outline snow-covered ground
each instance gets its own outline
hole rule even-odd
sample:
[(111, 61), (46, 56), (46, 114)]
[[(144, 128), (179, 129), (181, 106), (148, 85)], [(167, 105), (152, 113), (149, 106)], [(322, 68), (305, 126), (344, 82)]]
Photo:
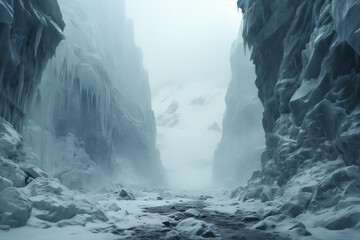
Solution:
[(313, 223), (331, 214), (331, 210), (322, 212), (318, 216), (307, 214), (302, 214), (295, 218), (276, 213), (279, 203), (274, 201), (265, 203), (251, 200), (244, 202), (230, 198), (230, 192), (219, 190), (195, 191), (176, 191), (164, 189), (151, 189), (143, 187), (115, 185), (101, 189), (95, 192), (84, 192), (72, 191), (63, 187), (57, 180), (42, 178), (38, 178), (24, 188), (18, 190), (28, 196), (33, 205), (29, 221), (25, 226), (11, 229), (1, 225), (0, 239), (15, 240), (21, 239), (36, 240), (46, 240), (50, 238), (54, 240), (72, 239), (76, 240), (129, 239), (231, 239), (272, 239), (304, 239), (308, 240), (323, 239), (331, 240), (344, 239), (355, 240), (359, 232), (357, 229), (349, 229), (333, 231), (317, 226)]

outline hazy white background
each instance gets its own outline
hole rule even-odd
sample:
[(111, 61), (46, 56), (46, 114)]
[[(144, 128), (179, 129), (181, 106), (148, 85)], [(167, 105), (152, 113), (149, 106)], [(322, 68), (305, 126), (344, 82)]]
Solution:
[[(172, 127), (158, 122), (158, 147), (161, 152), (163, 164), (168, 171), (170, 180), (173, 185), (179, 187), (194, 188), (207, 186), (210, 182), (213, 153), (221, 137), (221, 132), (207, 129), (216, 122), (220, 128), (225, 106), (224, 98), (231, 74), (229, 60), (231, 44), (237, 37), (241, 20), (241, 15), (237, 9), (236, 0), (126, 0), (127, 17), (134, 21), (135, 33), (135, 40), (138, 46), (142, 48), (144, 56), (144, 65), (148, 69), (153, 101), (153, 106), (157, 120), (178, 120), (176, 125)], [(171, 103), (176, 103), (178, 106), (175, 112), (168, 113), (166, 111)], [(191, 104), (195, 98), (204, 99), (203, 104)]]

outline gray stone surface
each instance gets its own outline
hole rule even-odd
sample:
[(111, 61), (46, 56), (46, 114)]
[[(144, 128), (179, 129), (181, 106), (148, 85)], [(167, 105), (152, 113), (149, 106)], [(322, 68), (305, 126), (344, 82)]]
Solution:
[[(245, 191), (245, 198), (261, 198), (264, 203), (273, 195), (258, 186), (266, 185), (275, 186), (274, 196), (280, 196), (298, 180), (305, 186), (312, 181), (312, 186), (308, 186), (300, 195), (296, 191), (292, 193), (294, 198), (281, 209), (294, 217), (309, 208), (314, 212), (324, 207), (334, 206), (343, 200), (343, 186), (353, 185), (347, 196), (357, 196), (359, 179), (355, 176), (358, 172), (360, 149), (360, 63), (359, 48), (360, 36), (357, 30), (360, 26), (356, 12), (360, 6), (357, 1), (316, 1), (281, 1), (241, 0), (237, 3), (244, 13), (244, 27), (243, 36), (245, 43), (252, 51), (252, 60), (256, 67), (256, 84), (259, 90), (259, 97), (264, 107), (263, 124), (266, 136), (266, 149), (261, 158), (262, 168), (254, 174), (246, 189), (239, 189), (238, 193)], [(313, 199), (312, 196), (317, 187), (318, 189)], [(330, 198), (330, 193), (335, 191), (334, 195)]]

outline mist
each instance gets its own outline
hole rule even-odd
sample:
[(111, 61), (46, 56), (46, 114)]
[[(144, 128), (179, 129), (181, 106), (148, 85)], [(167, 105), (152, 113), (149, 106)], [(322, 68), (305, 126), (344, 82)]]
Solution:
[[(214, 152), (221, 139), (222, 129), (222, 122), (226, 107), (225, 102), (226, 90), (231, 79), (231, 68), (230, 57), (232, 45), (235, 39), (242, 42), (241, 35), (239, 29), (241, 22), (242, 14), (238, 10), (235, 1), (230, 0), (192, 1), (188, 0), (172, 1), (156, 0), (152, 1), (140, 0), (128, 0), (126, 3), (127, 17), (134, 22), (136, 44), (142, 48), (145, 66), (149, 73), (149, 81), (152, 92), (152, 103), (155, 114), (157, 126), (157, 146), (161, 153), (161, 159), (166, 169), (170, 184), (174, 187), (188, 189), (210, 187), (212, 180), (212, 173)], [(249, 83), (244, 85), (244, 92), (256, 93), (254, 69), (250, 62), (250, 54), (241, 56), (250, 63), (241, 70), (253, 73), (249, 79), (249, 73), (243, 73)], [(257, 114), (258, 122), (262, 119)]]
[(360, 226), (360, 35), (359, 0), (316, 1), (312, 0), (81, 0), (0, 0), (0, 239), (17, 240), (76, 240), (159, 239), (170, 240), (229, 239), (250, 240), (254, 239), (283, 240), (297, 239), (318, 240), (358, 239)]

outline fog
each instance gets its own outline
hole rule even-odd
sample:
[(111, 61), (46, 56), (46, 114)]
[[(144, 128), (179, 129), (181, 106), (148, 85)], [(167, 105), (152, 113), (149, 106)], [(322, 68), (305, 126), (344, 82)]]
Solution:
[(161, 153), (161, 159), (167, 171), (170, 182), (173, 186), (183, 188), (198, 188), (208, 186), (211, 181), (213, 154), (221, 138), (222, 121), (225, 108), (225, 93), (231, 77), (230, 62), (230, 53), (232, 42), (237, 38), (241, 19), (241, 12), (238, 11), (235, 0), (127, 0), (126, 5), (127, 18), (134, 20), (135, 42), (143, 50), (144, 64), (148, 70), (150, 85), (152, 92), (152, 101), (157, 123), (157, 146)]
[(241, 14), (237, 11), (236, 0), (125, 0), (127, 16), (134, 21), (135, 27), (135, 40), (139, 47), (141, 47), (144, 53), (144, 65), (148, 68), (150, 75), (150, 82), (153, 92), (167, 83), (172, 82), (213, 81), (226, 88), (230, 75), (229, 54), (232, 41), (234, 41), (237, 35), (241, 19)]

